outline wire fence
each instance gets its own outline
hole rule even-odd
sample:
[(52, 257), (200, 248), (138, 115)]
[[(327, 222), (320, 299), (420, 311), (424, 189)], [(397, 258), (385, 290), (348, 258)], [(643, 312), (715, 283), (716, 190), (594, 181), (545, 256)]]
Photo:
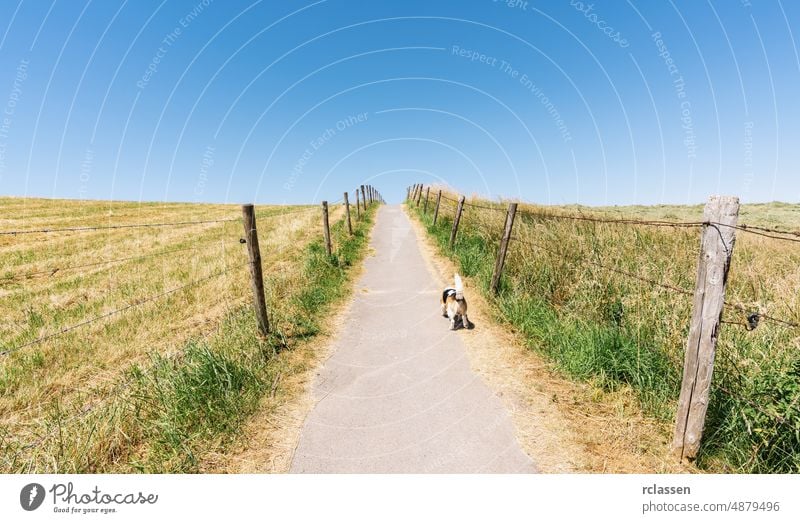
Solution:
[[(0, 237), (47, 235), (66, 235), (68, 243), (75, 241), (74, 233), (120, 230), (187, 228), (208, 225), (221, 225), (218, 234), (207, 228), (198, 229), (182, 234), (172, 234), (169, 241), (173, 243), (192, 241), (190, 245), (159, 249), (149, 252), (141, 252), (94, 261), (65, 263), (49, 258), (37, 263), (50, 263), (45, 267), (34, 267), (28, 270), (7, 271), (0, 275), (0, 289), (5, 285), (22, 284), (21, 290), (26, 292), (25, 281), (35, 278), (46, 278), (69, 274), (84, 276), (103, 273), (113, 267), (140, 267), (140, 262), (159, 258), (172, 260), (171, 266), (176, 265), (173, 257), (178, 256), (179, 274), (185, 273), (187, 264), (191, 260), (192, 266), (205, 261), (218, 244), (219, 250), (217, 257), (221, 263), (220, 268), (190, 281), (174, 285), (163, 291), (139, 297), (108, 310), (79, 320), (49, 332), (41, 332), (34, 338), (11, 345), (0, 340), (0, 356), (4, 365), (14, 365), (25, 360), (5, 359), (38, 345), (49, 344), (93, 325), (100, 325), (113, 318), (125, 316), (138, 308), (142, 308), (181, 293), (189, 293), (216, 280), (229, 279), (217, 295), (226, 305), (228, 311), (249, 301), (246, 295), (251, 286), (242, 284), (236, 273), (245, 267), (253, 268), (252, 252), (248, 261), (236, 262), (237, 256), (248, 258), (246, 237), (249, 231), (229, 229), (225, 225), (244, 222), (242, 217), (218, 219), (180, 220), (146, 223), (135, 223), (18, 228), (0, 231)], [(131, 376), (123, 375), (111, 388), (103, 387), (101, 398), (94, 392), (71, 391), (69, 395), (77, 400), (87, 397), (94, 398), (87, 404), (74, 406), (78, 410), (68, 417), (59, 417), (58, 427), (50, 425), (42, 432), (31, 435), (34, 439), (18, 448), (23, 451), (37, 447), (60, 432), (62, 425), (76, 422), (125, 392), (133, 382)], [(272, 236), (286, 234), (284, 218), (314, 220), (320, 211), (320, 205), (260, 209), (252, 215), (254, 227), (256, 222)], [(279, 243), (269, 249), (269, 257), (284, 257), (298, 246), (294, 242)], [(382, 201), (378, 192), (368, 185), (370, 192), (370, 202), (359, 202), (364, 208), (374, 201)], [(102, 300), (108, 302), (108, 294), (114, 288), (105, 288)], [(170, 358), (179, 357), (185, 348), (165, 356)], [(232, 252), (230, 243), (235, 242), (243, 249)], [(202, 253), (198, 258), (185, 258), (186, 253)], [(345, 203), (345, 198), (330, 202), (331, 206)], [(76, 259), (92, 254), (77, 251)], [(165, 347), (175, 345), (170, 340), (160, 344)], [(126, 348), (127, 352), (139, 353), (139, 349)], [(316, 226), (326, 228), (327, 219)], [(37, 257), (41, 257), (41, 251), (33, 250)], [(238, 293), (233, 287), (234, 280), (239, 289)], [(126, 247), (117, 245), (114, 252)], [(152, 343), (143, 346), (153, 350)], [(82, 305), (74, 310), (81, 312)], [(129, 247), (138, 249), (138, 244)], [(143, 270), (151, 270), (150, 265)], [(16, 298), (23, 295), (17, 292)]]
[[(800, 231), (789, 230), (745, 224), (731, 225), (713, 221), (691, 221), (645, 220), (626, 218), (612, 218), (551, 212), (544, 212), (531, 209), (517, 207), (516, 215), (543, 220), (565, 220), (612, 225), (669, 228), (682, 229), (687, 228), (699, 229), (704, 227), (731, 228), (744, 233), (790, 243), (800, 243)], [(596, 267), (625, 277), (688, 296), (693, 296), (694, 292), (650, 279), (600, 263), (600, 262), (579, 257), (553, 249), (541, 243), (525, 240), (514, 236), (513, 241), (520, 242), (572, 261)], [(774, 323), (789, 328), (800, 328), (800, 323), (759, 312), (739, 303), (733, 303), (726, 301), (725, 305), (746, 314), (748, 319), (747, 323), (729, 322), (747, 327), (749, 331), (754, 330), (762, 320)], [(507, 214), (507, 208), (464, 200), (463, 207)], [(442, 193), (440, 199), (456, 206), (460, 200)]]
[[(771, 233), (778, 233), (786, 235), (800, 235), (799, 233), (747, 225), (741, 225), (733, 226), (713, 221), (693, 222), (678, 222), (655, 220), (611, 219), (564, 215), (544, 215), (521, 210), (519, 214), (539, 217), (544, 216), (552, 218), (585, 221), (607, 224), (658, 227), (683, 228), (721, 227), (732, 228), (739, 231), (780, 241), (795, 243), (800, 242), (800, 238), (793, 238), (782, 236), (777, 236)], [(741, 304), (726, 301), (725, 305), (736, 309), (748, 315), (750, 322), (740, 324), (753, 331), (762, 319), (790, 328), (800, 328), (800, 324), (766, 314), (757, 312)], [(635, 279), (641, 280), (641, 277), (628, 273), (616, 271), (620, 274)], [(684, 294), (694, 295), (693, 292), (677, 289), (671, 289)], [(648, 281), (646, 282), (656, 286), (665, 286), (659, 282)], [(602, 265), (597, 265), (608, 270), (610, 269)]]
[[(631, 279), (686, 296), (694, 297), (695, 292), (648, 278), (583, 257), (553, 249), (541, 243), (521, 239), (517, 237), (512, 237), (513, 241), (530, 246), (560, 257), (566, 261), (579, 263), (585, 266), (593, 266)], [(762, 320), (772, 322), (785, 327), (794, 328), (800, 328), (800, 324), (766, 314), (758, 312), (741, 304), (725, 300), (725, 306), (735, 309), (747, 315), (749, 321), (745, 323), (739, 322), (725, 322), (732, 324), (743, 326), (750, 330), (754, 330)]]
[[(693, 221), (687, 222), (664, 220), (642, 220), (627, 218), (612, 218), (584, 215), (565, 214), (551, 211), (545, 212), (522, 208), (517, 208), (517, 214), (524, 216), (546, 220), (568, 220), (604, 224), (655, 227), (678, 228), (700, 228), (706, 226), (711, 226), (731, 228), (750, 234), (793, 243), (800, 243), (800, 231), (785, 230), (746, 224), (741, 224), (734, 226), (712, 221)], [(477, 203), (465, 200), (464, 207), (503, 213), (507, 213), (507, 208)], [(459, 200), (442, 194), (442, 200), (457, 204)]]
[[(774, 383), (768, 380), (787, 379), (800, 371), (796, 353), (800, 323), (795, 318), (767, 312), (767, 307), (760, 303), (749, 305), (724, 296), (734, 248), (735, 233), (775, 241), (768, 249), (800, 244), (800, 231), (785, 227), (737, 224), (735, 219), (725, 223), (731, 213), (740, 211), (738, 200), (731, 198), (713, 198), (705, 208), (703, 220), (652, 219), (608, 216), (538, 209), (519, 203), (496, 204), (442, 194), (433, 211), (438, 219), (446, 216), (450, 249), (457, 247), (459, 224), (467, 224), (471, 240), (465, 243), (464, 263), (474, 271), (479, 254), (470, 254), (476, 235), (489, 243), (499, 242), (489, 289), (497, 294), (509, 244), (519, 244), (555, 257), (564, 265), (578, 267), (580, 271), (596, 269), (642, 285), (630, 302), (648, 306), (647, 289), (658, 289), (690, 301), (691, 321), (683, 335), (689, 337), (682, 358), (666, 347), (663, 352), (684, 376), (680, 385), (681, 397), (676, 411), (674, 448), (684, 457), (696, 457), (707, 410), (695, 407), (697, 401), (707, 406), (710, 389), (727, 394), (726, 404), (718, 408), (746, 424), (747, 431), (760, 430), (775, 436), (754, 438), (753, 457), (766, 446), (796, 465), (798, 459), (786, 450), (787, 441), (798, 441), (788, 422), (796, 426), (800, 396), (784, 390), (774, 392), (791, 398), (784, 402), (781, 397), (762, 402), (767, 391), (753, 389), (753, 383)], [(703, 256), (699, 256), (694, 290), (671, 283), (667, 275), (688, 260), (678, 260), (673, 257), (686, 250), (690, 236), (675, 237), (675, 252), (663, 251), (668, 236), (661, 239), (635, 235), (636, 244), (619, 248), (627, 253), (624, 268), (607, 261), (608, 255), (600, 246), (622, 241), (613, 226), (628, 229), (655, 228), (698, 232)], [(627, 290), (611, 304), (580, 301), (567, 305), (570, 289), (555, 289), (581, 278), (553, 268), (550, 260), (531, 264), (546, 277), (540, 292), (557, 295), (556, 309), (575, 312), (572, 307), (584, 307), (587, 313), (611, 314), (618, 329), (621, 325), (616, 306), (623, 307)], [(675, 327), (685, 307), (674, 298), (664, 298), (651, 311), (632, 320), (630, 335), (635, 337), (642, 333), (675, 347), (680, 345)], [(738, 285), (738, 291), (748, 293), (767, 292), (778, 284), (765, 285), (753, 260), (765, 260), (764, 244), (751, 244), (740, 256), (747, 260), (741, 271), (754, 280)], [(743, 328), (749, 338), (729, 338), (720, 352), (723, 376), (712, 385), (710, 372), (698, 370), (713, 368), (719, 323)], [(551, 238), (548, 226), (567, 221), (608, 226), (613, 238), (598, 239), (602, 229), (555, 227), (551, 232), (571, 236), (588, 235), (586, 245), (581, 240), (576, 247), (562, 235), (560, 242)], [(526, 272), (528, 251), (517, 249), (523, 256), (514, 258), (515, 295), (529, 288), (533, 275)], [(663, 254), (674, 258), (653, 259), (650, 243), (655, 240)], [(763, 324), (771, 324), (780, 330), (765, 331), (754, 338), (749, 334)], [(781, 271), (789, 286), (796, 280), (789, 271), (794, 267), (790, 261)], [(739, 358), (747, 368), (741, 368), (731, 356), (743, 342), (746, 348)], [(417, 185), (409, 189), (410, 202), (417, 201), (424, 187)], [(777, 306), (795, 316), (790, 298), (784, 298)], [(586, 300), (591, 292), (579, 286), (576, 300)], [(780, 355), (773, 353), (777, 343), (785, 345)], [(617, 371), (604, 367), (597, 371), (602, 374)], [(738, 393), (728, 383), (740, 383)], [(749, 406), (754, 414), (747, 414), (744, 405)], [(755, 427), (753, 415), (761, 417)], [(482, 216), (491, 212), (497, 219)], [(446, 231), (439, 231), (444, 243)], [(654, 273), (650, 266), (660, 267)]]
[[(192, 288), (229, 274), (232, 270), (249, 265), (249, 263), (228, 267), (223, 230), (220, 237), (194, 243), (190, 246), (131, 256), (127, 256), (81, 264), (61, 266), (52, 266), (46, 269), (15, 273), (7, 273), (0, 278), (0, 285), (45, 276), (53, 276), (58, 274), (145, 260), (188, 252), (198, 252), (203, 250), (203, 246), (220, 241), (223, 251), (222, 259), (227, 264), (224, 269), (156, 294), (144, 297), (106, 312), (65, 327), (15, 346), (1, 349), (0, 356), (7, 356), (29, 347), (35, 346), (62, 336), (81, 328), (156, 301), (178, 292)], [(92, 226), (55, 227), (51, 228), (25, 229), (0, 231), (0, 235), (13, 236), (32, 234), (53, 234), (107, 230), (176, 227), (234, 223), (242, 221), (241, 217), (209, 220), (196, 220)], [(268, 209), (257, 217), (262, 220), (319, 211), (318, 207), (311, 206), (274, 212), (274, 209)], [(239, 244), (243, 243), (237, 234), (234, 240)]]
[[(793, 243), (800, 243), (800, 232), (742, 224), (734, 226), (712, 221), (695, 221), (687, 222), (663, 220), (640, 220), (628, 218), (611, 218), (583, 215), (575, 215), (552, 212), (543, 212), (522, 208), (517, 208), (517, 215), (544, 220), (567, 220), (603, 224), (651, 227), (680, 228), (700, 228), (706, 226), (710, 226), (732, 228), (750, 234)], [(497, 212), (505, 214), (508, 208), (475, 203), (466, 200), (463, 207)], [(442, 200), (458, 205), (459, 200), (451, 198), (442, 193)]]

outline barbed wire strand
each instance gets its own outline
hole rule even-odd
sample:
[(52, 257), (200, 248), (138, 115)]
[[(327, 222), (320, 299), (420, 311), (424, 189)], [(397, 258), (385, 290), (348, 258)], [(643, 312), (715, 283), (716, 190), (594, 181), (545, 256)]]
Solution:
[(240, 221), (242, 218), (232, 218), (230, 219), (191, 221), (150, 223), (142, 224), (128, 224), (100, 226), (90, 226), (55, 228), (29, 229), (0, 231), (0, 235), (17, 235), (43, 233), (74, 232), (82, 232), (102, 230), (142, 228), (152, 228), (172, 226), (186, 226), (222, 223)]
[[(637, 275), (584, 258), (578, 257), (579, 262), (592, 265), (636, 280), (689, 296), (694, 296), (694, 292)], [(779, 318), (766, 314), (756, 313), (759, 320), (765, 320), (791, 328), (800, 328), (800, 324)], [(563, 259), (568, 259), (567, 255), (537, 243), (524, 240), (517, 237), (511, 237), (513, 241), (533, 246), (559, 256)], [(724, 305), (738, 310), (746, 314), (753, 314), (753, 310), (741, 304), (728, 301), (724, 301)], [(749, 327), (749, 324), (726, 321), (723, 323), (731, 323), (744, 326)]]
[[(624, 218), (620, 219), (596, 217), (583, 215), (576, 215), (540, 212), (521, 208), (516, 213), (533, 217), (545, 219), (560, 219), (609, 224), (630, 225), (682, 228), (694, 228), (711, 225), (730, 227), (743, 232), (778, 240), (800, 243), (800, 231), (789, 231), (772, 228), (743, 224), (735, 226), (716, 222), (704, 221), (682, 222), (676, 222), (665, 220), (640, 220)], [(465, 206), (497, 211), (505, 211), (506, 209), (465, 202)], [(459, 201), (442, 194), (442, 199), (455, 202)], [(798, 238), (788, 238), (776, 235), (786, 235), (795, 236)]]
[[(137, 301), (127, 305), (62, 329), (58, 331), (38, 338), (13, 348), (0, 351), (0, 356), (5, 356), (16, 352), (20, 350), (46, 341), (60, 336), (87, 325), (154, 301), (166, 296), (180, 291), (206, 282), (228, 273), (232, 268), (229, 268), (185, 284)], [(243, 267), (249, 265), (249, 263), (238, 265), (233, 268)]]
[(507, 212), (506, 208), (486, 206), (465, 201), (465, 206), (470, 207), (487, 210), (503, 212)]
[(753, 312), (752, 308), (748, 308), (742, 304), (725, 301), (725, 306), (734, 308), (746, 314), (755, 314), (758, 316), (758, 320), (765, 320), (792, 328), (800, 328), (800, 324), (796, 323), (769, 315), (756, 312)]
[[(85, 232), (101, 230), (127, 229), (134, 228), (149, 228), (173, 226), (187, 226), (208, 224), (227, 223), (241, 221), (240, 217), (235, 218), (212, 220), (185, 221), (130, 224), (95, 226), (79, 226), (73, 227), (29, 229), (12, 230), (0, 231), (0, 235), (13, 236), (27, 234), (39, 234), (66, 232)], [(279, 213), (267, 214), (259, 217), (266, 218), (316, 210), (316, 206), (300, 209), (294, 209)]]
[(136, 256), (126, 257), (107, 260), (78, 265), (61, 267), (53, 267), (48, 269), (12, 275), (11, 277), (4, 277), (0, 280), (0, 284), (32, 278), (37, 276), (48, 275), (52, 276), (58, 273), (104, 265), (120, 263), (127, 261), (140, 260), (181, 252), (191, 251), (195, 251), (200, 249), (199, 245), (203, 245), (209, 243), (216, 243), (219, 239), (213, 238), (210, 240), (197, 243), (190, 247), (175, 249)]
[(682, 228), (698, 228), (708, 224), (708, 222), (675, 222), (663, 220), (644, 220), (603, 218), (581, 215), (570, 215), (538, 212), (525, 209), (518, 209), (516, 214), (544, 219), (558, 219), (589, 222), (596, 223), (626, 225), (635, 225), (661, 227)]
[(264, 211), (256, 213), (256, 218), (260, 219), (264, 219), (274, 217), (279, 217), (306, 212), (314, 211), (319, 208), (316, 206), (309, 206), (296, 209), (291, 209), (281, 212), (276, 213), (272, 213), (266, 214), (272, 209), (265, 209)]
[[(608, 266), (588, 259), (579, 257), (578, 261), (585, 264), (589, 264), (603, 269), (612, 272), (658, 287), (688, 296), (694, 296), (694, 292), (672, 285), (664, 283), (627, 272), (617, 268)], [(544, 250), (569, 261), (566, 254), (555, 250), (534, 242), (524, 240), (518, 237), (512, 237), (511, 240), (519, 243), (526, 244)]]

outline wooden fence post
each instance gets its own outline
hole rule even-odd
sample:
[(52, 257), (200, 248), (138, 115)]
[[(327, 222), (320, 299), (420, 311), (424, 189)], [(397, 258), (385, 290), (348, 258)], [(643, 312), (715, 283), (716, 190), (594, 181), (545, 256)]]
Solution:
[(352, 236), (353, 232), (350, 213), (350, 209), (348, 196), (348, 192), (344, 192), (344, 202), (346, 210), (346, 215), (349, 234)]
[(245, 241), (248, 249), (250, 274), (254, 301), (254, 307), (259, 330), (263, 336), (269, 334), (269, 327), (264, 290), (262, 267), (254, 208), (253, 204), (246, 204), (242, 206)]
[(440, 208), (441, 197), (442, 195), (442, 190), (439, 190), (438, 193), (436, 203), (433, 220), (433, 226), (435, 226), (437, 222)]
[(424, 207), (424, 213), (426, 216), (427, 212), (429, 197), (430, 188), (429, 186), (426, 190), (425, 202)]
[(362, 204), (364, 208), (364, 212), (366, 212), (367, 208), (367, 196), (365, 191), (365, 187), (362, 183), (362, 185), (360, 185), (362, 198)]
[(459, 199), (458, 204), (454, 218), (449, 243), (450, 248), (453, 249), (461, 216), (465, 199), (462, 195)]
[(359, 191), (358, 187), (355, 191), (356, 199), (356, 204), (357, 218), (360, 219), (360, 213), (361, 213), (359, 201)]
[(420, 202), (422, 193), (422, 186), (420, 186), (420, 190), (418, 192), (416, 199), (416, 207), (419, 207)]
[(323, 233), (326, 247), (326, 251), (329, 257), (332, 255), (332, 248), (330, 232), (329, 224), (328, 205), (328, 201), (322, 201)]
[(703, 226), (692, 317), (686, 349), (681, 390), (677, 410), (674, 437), (672, 446), (675, 455), (682, 459), (693, 460), (699, 451), (707, 410), (715, 356), (715, 352), (724, 304), (726, 286), (735, 240), (735, 227), (738, 222), (739, 198), (712, 196), (705, 208)]
[(491, 289), (494, 294), (497, 294), (502, 273), (506, 257), (517, 208), (517, 203), (510, 203), (507, 212), (503, 236), (501, 240), (491, 283)]

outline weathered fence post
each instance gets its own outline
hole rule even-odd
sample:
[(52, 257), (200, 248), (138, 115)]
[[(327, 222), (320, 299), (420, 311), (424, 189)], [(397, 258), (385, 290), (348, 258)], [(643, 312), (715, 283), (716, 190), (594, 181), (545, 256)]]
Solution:
[(716, 344), (718, 339), (727, 281), (735, 239), (735, 227), (738, 222), (739, 198), (712, 196), (705, 208), (697, 275), (692, 317), (685, 355), (682, 383), (677, 410), (674, 437), (672, 446), (675, 455), (682, 459), (692, 460), (697, 456), (704, 428), (714, 364)]
[(362, 183), (362, 185), (360, 185), (362, 198), (362, 203), (364, 208), (364, 212), (368, 211), (367, 210), (367, 206), (366, 208), (367, 202), (367, 196), (365, 191), (365, 187)]
[(424, 186), (420, 186), (420, 190), (418, 192), (416, 199), (416, 207), (419, 207), (420, 202), (422, 193), (422, 187)]
[(459, 199), (456, 211), (453, 222), (449, 243), (450, 248), (453, 248), (455, 241), (462, 212), (465, 199), (462, 195)]
[(323, 233), (326, 247), (326, 251), (329, 256), (332, 255), (332, 248), (330, 232), (329, 224), (328, 205), (328, 201), (322, 201)]
[(430, 187), (427, 187), (426, 191), (424, 209), (424, 213), (426, 216), (427, 212), (429, 197)]
[(263, 336), (269, 334), (269, 326), (264, 289), (262, 268), (260, 252), (254, 208), (253, 204), (246, 204), (242, 206), (245, 241), (248, 249), (250, 274), (254, 301), (254, 307), (259, 330)]
[(356, 199), (356, 204), (357, 218), (360, 219), (360, 214), (361, 212), (359, 204), (359, 191), (358, 187), (355, 191)]
[(344, 192), (344, 202), (346, 210), (346, 215), (349, 234), (352, 236), (353, 232), (350, 213), (350, 209), (348, 196), (348, 192)]
[(502, 273), (506, 257), (517, 208), (517, 203), (510, 203), (507, 212), (503, 236), (501, 240), (492, 278), (491, 283), (491, 289), (494, 294), (497, 294)]
[(442, 190), (439, 190), (438, 193), (436, 203), (433, 220), (433, 225), (435, 226), (437, 222), (440, 208), (441, 197), (442, 195)]

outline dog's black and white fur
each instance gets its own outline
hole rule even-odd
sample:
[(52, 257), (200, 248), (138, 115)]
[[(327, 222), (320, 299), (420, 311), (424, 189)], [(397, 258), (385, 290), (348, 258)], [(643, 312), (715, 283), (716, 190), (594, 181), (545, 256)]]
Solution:
[(447, 288), (443, 290), (441, 301), (441, 307), (442, 315), (450, 319), (450, 330), (456, 330), (456, 320), (460, 319), (461, 325), (465, 328), (470, 328), (470, 323), (467, 314), (467, 303), (464, 294), (464, 290), (463, 283), (459, 275), (454, 275), (455, 284), (453, 288)]

